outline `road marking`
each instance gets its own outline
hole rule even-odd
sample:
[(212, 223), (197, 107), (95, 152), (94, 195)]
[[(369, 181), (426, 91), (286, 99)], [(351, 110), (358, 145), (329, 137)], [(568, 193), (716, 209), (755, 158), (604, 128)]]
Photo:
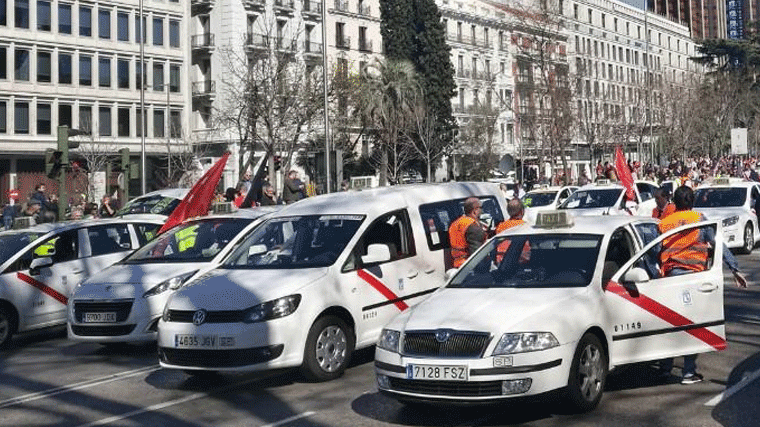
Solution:
[(155, 371), (161, 368), (158, 364), (133, 370), (121, 372), (103, 377), (63, 386), (58, 387), (43, 391), (24, 395), (0, 401), (0, 409), (7, 407), (30, 402), (54, 396), (60, 394), (72, 391), (79, 390), (123, 379), (138, 375)]
[(721, 393), (717, 395), (705, 403), (704, 406), (715, 406), (722, 401), (729, 398), (731, 396), (756, 380), (760, 377), (760, 369), (752, 372), (747, 376), (743, 377), (740, 381), (735, 384)]
[(261, 426), (262, 427), (276, 427), (281, 425), (286, 424), (299, 419), (308, 417), (316, 413), (312, 411), (308, 411), (301, 414), (290, 417), (274, 423), (268, 424)]
[[(126, 419), (141, 414), (154, 411), (206, 397), (212, 394), (222, 392), (232, 388), (261, 380), (262, 379), (258, 377), (216, 388), (205, 392), (194, 393), (185, 397), (149, 406), (122, 414), (94, 421), (78, 426), (81, 427), (89, 427), (105, 425)], [(304, 417), (313, 414), (307, 412), (296, 417)], [(283, 420), (277, 423), (269, 425), (275, 426), (289, 421)]]

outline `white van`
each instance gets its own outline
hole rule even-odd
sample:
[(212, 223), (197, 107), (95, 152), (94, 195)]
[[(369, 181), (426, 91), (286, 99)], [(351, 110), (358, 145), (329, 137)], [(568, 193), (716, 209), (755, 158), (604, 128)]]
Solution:
[(307, 377), (314, 380), (329, 380), (340, 376), (348, 365), (353, 349), (375, 345), (382, 327), (396, 314), (421, 301), (443, 284), (445, 271), (452, 266), (447, 231), (450, 223), (462, 215), (464, 199), (474, 196), (480, 198), (490, 229), (504, 219), (505, 202), (496, 183), (445, 183), (441, 184), (418, 184), (330, 194), (306, 199), (288, 206), (264, 222), (236, 247), (218, 268), (185, 285), (169, 298), (158, 326), (159, 359), (162, 367), (196, 371), (248, 371), (300, 366)]

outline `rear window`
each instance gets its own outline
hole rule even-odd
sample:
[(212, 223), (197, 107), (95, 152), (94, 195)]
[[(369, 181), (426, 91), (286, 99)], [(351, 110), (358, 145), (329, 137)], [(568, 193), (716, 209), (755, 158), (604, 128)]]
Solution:
[[(463, 203), (468, 198), (462, 198), (421, 205), (419, 210), (426, 236), (427, 243), (430, 250), (437, 250), (449, 248), (448, 231), (449, 225), (464, 214)], [(504, 216), (498, 203), (497, 199), (493, 196), (479, 196), (482, 207), (482, 214), (487, 214), (490, 219), (491, 224), (488, 225), (492, 228), (504, 220)]]

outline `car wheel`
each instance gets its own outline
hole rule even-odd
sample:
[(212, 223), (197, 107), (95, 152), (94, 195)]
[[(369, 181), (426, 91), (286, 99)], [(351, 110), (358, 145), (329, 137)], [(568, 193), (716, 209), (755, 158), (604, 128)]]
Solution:
[(750, 254), (754, 247), (754, 235), (753, 226), (749, 223), (747, 223), (744, 229), (744, 238), (743, 245), (741, 251), (744, 254)]
[(575, 411), (586, 412), (593, 410), (598, 404), (603, 394), (608, 367), (607, 356), (601, 342), (595, 335), (587, 333), (581, 339), (576, 349), (570, 370), (567, 389), (568, 402)]
[(0, 348), (4, 348), (8, 346), (11, 340), (13, 334), (15, 330), (15, 322), (16, 320), (13, 312), (6, 307), (0, 306)]
[(329, 381), (342, 375), (348, 364), (354, 348), (354, 334), (352, 329), (340, 318), (333, 316), (325, 316), (320, 318), (312, 325), (307, 338), (304, 353), (304, 358), (301, 370), (306, 378), (313, 381)]

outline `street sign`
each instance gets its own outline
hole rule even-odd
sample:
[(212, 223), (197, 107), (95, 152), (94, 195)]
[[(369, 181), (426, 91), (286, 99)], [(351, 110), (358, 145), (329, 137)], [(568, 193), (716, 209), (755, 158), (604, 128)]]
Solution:
[(731, 155), (737, 155), (748, 154), (747, 143), (747, 128), (732, 128), (731, 131)]

